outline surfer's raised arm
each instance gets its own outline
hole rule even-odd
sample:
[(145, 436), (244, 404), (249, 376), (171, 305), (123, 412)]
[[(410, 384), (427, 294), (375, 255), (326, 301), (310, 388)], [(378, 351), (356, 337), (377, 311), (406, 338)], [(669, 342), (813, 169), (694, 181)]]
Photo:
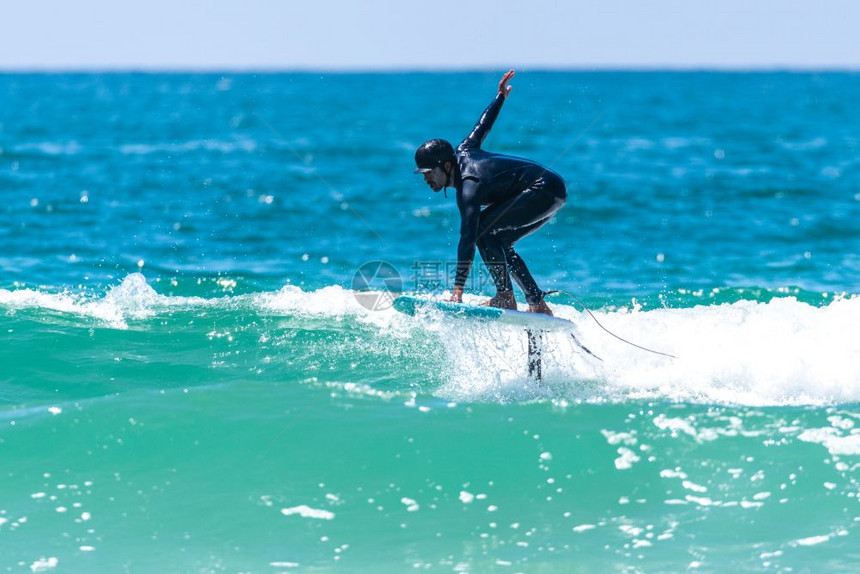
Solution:
[(497, 95), (483, 113), (470, 134), (463, 141), (460, 145), (461, 148), (476, 147), (480, 147), (486, 137), (492, 128), (504, 102), (513, 87), (506, 84), (515, 74), (514, 70), (509, 70), (502, 78), (499, 83)]

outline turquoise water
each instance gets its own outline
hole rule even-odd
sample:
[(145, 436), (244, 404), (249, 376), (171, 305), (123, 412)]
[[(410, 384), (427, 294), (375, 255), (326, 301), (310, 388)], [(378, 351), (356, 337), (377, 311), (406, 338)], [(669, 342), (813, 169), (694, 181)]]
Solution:
[[(518, 246), (543, 288), (564, 290), (550, 299), (556, 314), (576, 323), (575, 336), (602, 360), (584, 354), (564, 333), (547, 335), (541, 383), (527, 377), (527, 345), (522, 329), (426, 314), (409, 317), (390, 309), (390, 290), (437, 294), (447, 286), (444, 270), (455, 253), (458, 216), (453, 199), (434, 194), (412, 172), (413, 148), (429, 137), (463, 138), (492, 95), (499, 74), (142, 74), (0, 75), (0, 349), (0, 570), (12, 572), (680, 572), (854, 572), (857, 564), (860, 433), (860, 160), (860, 120), (854, 110), (860, 79), (856, 74), (540, 73), (522, 69), (486, 147), (551, 163), (569, 181), (570, 200), (554, 221)], [(479, 264), (466, 300), (477, 302), (491, 292)], [(673, 359), (639, 350), (608, 335), (600, 325), (637, 344), (677, 356)]]

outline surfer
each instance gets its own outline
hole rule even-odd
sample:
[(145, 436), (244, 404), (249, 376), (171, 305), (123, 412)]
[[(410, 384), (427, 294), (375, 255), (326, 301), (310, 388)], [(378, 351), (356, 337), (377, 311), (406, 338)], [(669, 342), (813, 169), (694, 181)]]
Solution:
[(482, 304), (505, 309), (517, 309), (510, 278), (512, 276), (526, 296), (528, 311), (553, 315), (544, 300), (546, 293), (539, 288), (522, 258), (514, 249), (514, 243), (543, 226), (565, 203), (567, 195), (564, 179), (553, 171), (531, 160), (487, 152), (480, 147), (491, 129), (511, 88), (507, 83), (516, 73), (511, 69), (500, 80), (496, 96), (484, 112), (469, 135), (454, 149), (448, 141), (434, 138), (421, 145), (415, 153), (416, 173), (422, 173), (426, 182), (435, 192), (452, 187), (456, 190), (456, 197), (461, 219), (455, 282), (450, 301), (459, 303), (473, 262), (476, 246), (496, 286), (496, 295)]

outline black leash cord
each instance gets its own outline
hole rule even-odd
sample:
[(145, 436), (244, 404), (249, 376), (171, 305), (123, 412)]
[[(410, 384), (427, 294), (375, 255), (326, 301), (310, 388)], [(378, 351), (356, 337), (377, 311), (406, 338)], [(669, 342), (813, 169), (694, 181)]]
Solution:
[(632, 346), (651, 353), (675, 359), (677, 359), (677, 357), (673, 355), (653, 350), (634, 343), (619, 336), (613, 333), (601, 324), (588, 307), (579, 299), (566, 291), (558, 290), (546, 291), (544, 295), (549, 295), (558, 293), (566, 295), (572, 299), (582, 307), (597, 324), (602, 329), (612, 336), (621, 341)]

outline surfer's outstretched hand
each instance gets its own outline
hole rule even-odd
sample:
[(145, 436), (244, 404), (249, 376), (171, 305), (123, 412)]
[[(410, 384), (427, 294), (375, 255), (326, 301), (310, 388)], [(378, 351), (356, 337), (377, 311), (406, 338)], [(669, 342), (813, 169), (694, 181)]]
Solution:
[(450, 298), (448, 300), (449, 302), (458, 303), (462, 303), (463, 288), (455, 287)]
[(508, 86), (507, 83), (515, 74), (515, 70), (511, 69), (503, 76), (499, 83), (498, 90), (503, 96), (505, 99), (508, 96), (513, 86)]

